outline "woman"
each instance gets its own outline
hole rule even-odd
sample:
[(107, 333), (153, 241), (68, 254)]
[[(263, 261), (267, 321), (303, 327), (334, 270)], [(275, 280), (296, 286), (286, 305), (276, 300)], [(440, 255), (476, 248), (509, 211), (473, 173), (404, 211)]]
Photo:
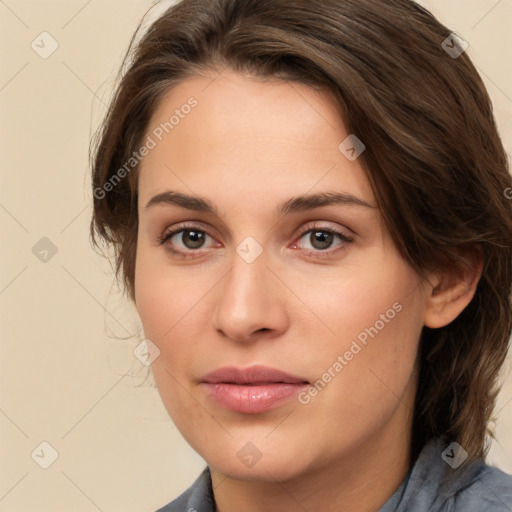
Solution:
[(183, 436), (208, 464), (193, 486), (159, 511), (490, 511), (512, 510), (512, 477), (485, 463), (489, 423), (498, 390), (497, 375), (505, 359), (512, 327), (512, 202), (505, 196), (512, 183), (486, 89), (465, 51), (465, 42), (410, 0), (182, 0), (154, 22), (127, 58), (128, 64), (97, 138), (93, 155), (94, 214), (90, 234), (114, 246), (118, 271), (143, 323), (150, 365), (164, 406)]

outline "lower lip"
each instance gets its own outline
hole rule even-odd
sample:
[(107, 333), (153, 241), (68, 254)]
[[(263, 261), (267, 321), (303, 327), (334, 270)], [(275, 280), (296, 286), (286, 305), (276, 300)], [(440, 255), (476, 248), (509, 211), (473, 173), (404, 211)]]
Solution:
[(226, 408), (236, 412), (252, 414), (259, 413), (275, 408), (294, 397), (304, 388), (309, 384), (302, 383), (298, 384), (284, 383), (279, 383), (255, 385), (245, 385), (226, 383), (203, 383), (211, 397), (219, 404)]

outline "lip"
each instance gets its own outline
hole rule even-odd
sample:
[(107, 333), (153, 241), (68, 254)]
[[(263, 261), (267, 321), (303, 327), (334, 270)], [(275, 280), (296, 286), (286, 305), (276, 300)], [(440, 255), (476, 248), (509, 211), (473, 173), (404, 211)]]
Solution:
[(246, 368), (224, 367), (208, 374), (200, 380), (209, 397), (216, 401), (221, 406), (236, 412), (250, 414), (260, 413), (278, 407), (298, 394), (303, 387), (310, 385), (307, 380), (276, 369), (259, 365)]

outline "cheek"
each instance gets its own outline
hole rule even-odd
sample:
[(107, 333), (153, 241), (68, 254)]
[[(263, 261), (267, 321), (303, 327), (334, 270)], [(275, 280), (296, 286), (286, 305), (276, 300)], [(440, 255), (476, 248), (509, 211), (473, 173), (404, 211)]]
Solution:
[[(181, 337), (177, 336), (181, 327), (180, 320), (185, 314), (185, 307), (183, 294), (175, 293), (176, 283), (172, 283), (164, 274), (161, 267), (157, 265), (149, 258), (150, 252), (143, 248), (138, 251), (137, 256), (135, 274), (135, 297), (138, 314), (142, 323), (145, 338), (150, 340), (159, 348), (160, 353), (151, 366), (152, 372), (159, 388), (167, 389), (171, 383), (167, 382), (175, 372), (175, 363), (183, 362), (182, 353), (177, 346), (173, 347), (172, 354), (169, 348), (169, 340), (174, 339), (181, 343)], [(164, 381), (165, 385), (161, 386)]]
[[(190, 280), (184, 281), (177, 272), (172, 273), (146, 258), (146, 253), (142, 249), (138, 255), (135, 275), (137, 308), (144, 330), (144, 336), (158, 346), (160, 353), (150, 366), (159, 393), (166, 409), (173, 422), (186, 432), (191, 429), (186, 426), (191, 419), (200, 424), (204, 422), (204, 412), (194, 400), (190, 400), (190, 395), (184, 391), (191, 366), (201, 348), (198, 344), (199, 333), (203, 328), (198, 317), (198, 308), (193, 308), (204, 292), (192, 286)], [(186, 289), (187, 293), (179, 292)], [(190, 444), (195, 440), (189, 439)]]
[(164, 279), (155, 272), (150, 273), (140, 273), (140, 284), (136, 293), (138, 311), (144, 330), (144, 335), (159, 347), (161, 352), (160, 356), (153, 366), (159, 367), (164, 362), (172, 368), (183, 368), (188, 359), (196, 348), (198, 330), (200, 325), (197, 316), (198, 307), (194, 307), (201, 295), (197, 293), (177, 293), (177, 282)]
[(333, 414), (350, 430), (355, 424), (348, 425), (353, 420), (358, 424), (381, 420), (393, 410), (410, 385), (414, 369), (422, 326), (422, 296), (419, 288), (416, 274), (400, 260), (393, 260), (373, 267), (367, 266), (364, 272), (353, 272), (350, 277), (334, 283), (317, 294), (319, 288), (314, 289), (316, 295), (309, 294), (316, 314), (330, 330), (322, 338), (322, 350), (315, 351), (314, 356), (310, 357), (312, 371), (316, 378), (314, 395), (308, 403), (313, 414)]
[(404, 336), (397, 333), (408, 326), (414, 330), (421, 322), (421, 297), (416, 273), (394, 254), (380, 253), (367, 261), (362, 260), (356, 265), (347, 266), (339, 271), (323, 274), (317, 273), (313, 276), (301, 275), (292, 276), (289, 280), (294, 283), (294, 293), (299, 297), (303, 298), (307, 308), (300, 304), (306, 314), (299, 315), (297, 310), (293, 311), (293, 322), (298, 322), (304, 334), (304, 338), (314, 340), (318, 338), (311, 329), (322, 332), (322, 341), (325, 346), (337, 351), (348, 350), (353, 339), (357, 338), (363, 346), (372, 339), (389, 339), (389, 345), (400, 344)]
[[(157, 345), (160, 350), (160, 355), (151, 366), (156, 380), (169, 378), (168, 372), (181, 381), (188, 377), (188, 373), (194, 362), (206, 350), (201, 342), (208, 330), (208, 320), (211, 322), (210, 297), (207, 293), (215, 283), (215, 276), (210, 276), (207, 271), (192, 273), (162, 262), (160, 255), (155, 259), (156, 250), (142, 248), (137, 257), (135, 276), (136, 305), (144, 330), (145, 337)], [(165, 383), (174, 387), (177, 383)]]
[[(194, 289), (190, 280), (186, 282), (178, 272), (172, 272), (172, 267), (162, 264), (160, 251), (150, 247), (148, 248), (139, 242), (135, 270), (135, 299), (138, 313), (141, 319), (146, 337), (152, 339), (159, 340), (171, 334), (180, 319), (186, 315), (188, 304), (191, 300), (190, 294)], [(188, 293), (183, 293), (184, 289)]]
[(388, 423), (397, 413), (401, 418), (410, 417), (414, 408), (414, 397), (416, 392), (415, 365), (421, 328), (416, 320), (418, 316), (415, 306), (407, 302), (395, 317), (383, 326), (379, 323), (372, 323), (359, 332), (362, 336), (353, 336), (344, 340), (344, 349), (335, 353), (342, 355), (343, 368), (330, 386), (324, 390), (324, 408), (320, 407), (318, 412), (323, 416), (328, 412), (332, 420), (345, 430), (349, 437), (356, 439), (363, 433), (370, 435)]

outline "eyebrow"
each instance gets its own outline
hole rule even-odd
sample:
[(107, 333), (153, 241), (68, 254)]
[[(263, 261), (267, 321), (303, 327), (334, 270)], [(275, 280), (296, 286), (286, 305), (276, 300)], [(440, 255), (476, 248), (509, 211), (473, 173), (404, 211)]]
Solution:
[[(280, 204), (275, 210), (274, 215), (278, 217), (332, 205), (343, 205), (364, 207), (372, 209), (376, 208), (363, 200), (349, 193), (339, 193), (329, 192), (292, 197)], [(167, 191), (152, 197), (146, 205), (145, 210), (158, 205), (174, 205), (189, 210), (204, 213), (212, 214), (218, 216), (218, 210), (216, 205), (207, 199), (173, 191)]]

